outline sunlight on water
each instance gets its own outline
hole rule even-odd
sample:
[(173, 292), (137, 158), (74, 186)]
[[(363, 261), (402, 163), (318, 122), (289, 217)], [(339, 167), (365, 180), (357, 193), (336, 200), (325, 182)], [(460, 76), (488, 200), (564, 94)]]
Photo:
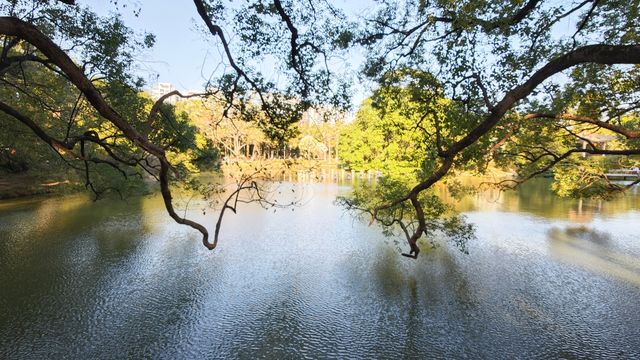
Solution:
[[(225, 219), (219, 248), (210, 253), (201, 244), (199, 234), (170, 220), (158, 195), (94, 203), (83, 197), (0, 203), (0, 359), (78, 358), (530, 358), (640, 358), (640, 305), (640, 243), (636, 232), (640, 218), (637, 197), (622, 198), (608, 203), (560, 199), (550, 196), (541, 184), (535, 183), (519, 192), (482, 195), (469, 198), (458, 204), (477, 227), (477, 239), (469, 243), (469, 256), (444, 243), (434, 249), (425, 244), (419, 260), (410, 260), (398, 255), (406, 244), (382, 237), (378, 228), (356, 220), (332, 203), (337, 194), (348, 192), (349, 186), (310, 184), (299, 190), (306, 198), (303, 206), (272, 212), (247, 204)], [(213, 229), (215, 212), (202, 213), (204, 202), (190, 202), (188, 215)]]
[(582, 267), (598, 274), (614, 277), (631, 283), (640, 287), (640, 262), (637, 257), (631, 256), (609, 248), (606, 246), (611, 240), (609, 235), (590, 230), (584, 227), (578, 228), (568, 228), (563, 231), (558, 229), (554, 229), (549, 232), (549, 244), (552, 254), (564, 262)]

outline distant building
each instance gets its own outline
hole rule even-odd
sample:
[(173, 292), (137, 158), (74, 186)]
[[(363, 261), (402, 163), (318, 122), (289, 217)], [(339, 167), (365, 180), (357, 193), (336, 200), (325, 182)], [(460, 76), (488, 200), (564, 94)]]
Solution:
[[(152, 99), (156, 100), (165, 95), (175, 90), (171, 83), (156, 83), (151, 89), (150, 94)], [(165, 100), (166, 103), (174, 104), (178, 101), (179, 97), (174, 95)]]
[[(149, 94), (153, 100), (157, 100), (164, 95), (171, 92), (177, 89), (170, 83), (157, 83), (149, 90)], [(175, 95), (171, 96), (163, 102), (175, 105), (178, 101), (188, 100), (187, 96), (202, 94), (205, 91), (192, 89), (193, 90), (179, 91), (185, 98)]]
[[(582, 132), (578, 135), (581, 139), (578, 140), (577, 147), (579, 148), (586, 149), (592, 144), (597, 148), (601, 150), (606, 150), (609, 143), (614, 141), (618, 139), (618, 137), (614, 135), (594, 133)], [(585, 157), (588, 155), (584, 152), (581, 156)]]

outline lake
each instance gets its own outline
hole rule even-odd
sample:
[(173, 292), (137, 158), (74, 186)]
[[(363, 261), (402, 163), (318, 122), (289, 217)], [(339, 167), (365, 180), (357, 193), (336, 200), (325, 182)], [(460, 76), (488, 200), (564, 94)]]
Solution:
[[(208, 251), (201, 244), (198, 232), (174, 223), (165, 212), (159, 196), (93, 202), (83, 196), (41, 199), (35, 198), (0, 202), (0, 359), (201, 358), (511, 358), (640, 358), (640, 196), (635, 192), (610, 202), (558, 199), (547, 190), (548, 183), (539, 180), (511, 193), (487, 192), (465, 199), (458, 206), (477, 227), (477, 239), (470, 242), (468, 256), (446, 243), (433, 249), (424, 243), (418, 260), (401, 257), (398, 250), (408, 250), (402, 238), (398, 244), (334, 205), (335, 195), (347, 192), (350, 187), (331, 184), (305, 185), (306, 204), (292, 210), (266, 211), (254, 205), (243, 206), (237, 215), (229, 213), (224, 222), (218, 250)], [(215, 213), (202, 214), (196, 202), (190, 214), (213, 230)]]

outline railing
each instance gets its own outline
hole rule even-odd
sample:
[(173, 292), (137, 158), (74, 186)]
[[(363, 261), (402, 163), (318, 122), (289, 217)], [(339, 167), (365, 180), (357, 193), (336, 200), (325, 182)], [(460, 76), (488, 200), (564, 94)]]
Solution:
[(609, 180), (634, 180), (640, 177), (640, 169), (614, 169), (604, 174)]

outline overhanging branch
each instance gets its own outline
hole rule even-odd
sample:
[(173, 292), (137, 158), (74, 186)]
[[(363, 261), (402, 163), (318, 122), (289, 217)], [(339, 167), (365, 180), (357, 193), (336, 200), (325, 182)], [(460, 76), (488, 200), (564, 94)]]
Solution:
[[(84, 73), (58, 45), (33, 25), (14, 17), (0, 17), (0, 35), (19, 37), (39, 50), (52, 63), (56, 65), (67, 78), (84, 96), (87, 100), (100, 115), (122, 131), (123, 135), (143, 150), (156, 157), (160, 163), (159, 180), (165, 206), (171, 217), (178, 223), (187, 225), (199, 231), (203, 237), (203, 242), (208, 248), (208, 232), (205, 227), (193, 221), (178, 216), (173, 209), (172, 200), (169, 184), (169, 171), (172, 167), (167, 159), (163, 148), (149, 141), (146, 136), (138, 131), (114, 109), (106, 102), (102, 95)], [(64, 144), (54, 141), (40, 129), (24, 119), (17, 118), (31, 128), (40, 138), (54, 148)], [(12, 111), (5, 106), (0, 109), (5, 112)]]
[[(452, 166), (456, 156), (473, 144), (495, 127), (508, 111), (512, 109), (518, 102), (531, 94), (538, 85), (555, 75), (574, 66), (585, 63), (593, 63), (609, 65), (616, 64), (640, 64), (640, 45), (615, 45), (597, 44), (578, 48), (552, 60), (531, 75), (525, 82), (509, 91), (504, 96), (490, 111), (483, 121), (474, 128), (465, 136), (440, 154), (443, 163), (430, 177), (416, 185), (410, 192), (394, 201), (375, 207), (372, 215), (375, 220), (377, 212), (395, 207), (409, 200), (416, 209), (419, 225), (409, 240), (411, 251), (407, 256), (413, 257), (417, 255), (414, 239), (419, 239), (425, 229), (421, 224), (425, 222), (424, 215), (420, 215), (420, 207), (415, 204), (418, 194), (430, 187), (446, 175)], [(567, 157), (573, 153), (578, 151), (595, 154), (606, 154), (627, 155), (640, 153), (640, 150), (620, 150), (576, 149), (562, 156)], [(563, 159), (554, 159), (555, 164)], [(631, 133), (634, 137), (638, 134)]]

